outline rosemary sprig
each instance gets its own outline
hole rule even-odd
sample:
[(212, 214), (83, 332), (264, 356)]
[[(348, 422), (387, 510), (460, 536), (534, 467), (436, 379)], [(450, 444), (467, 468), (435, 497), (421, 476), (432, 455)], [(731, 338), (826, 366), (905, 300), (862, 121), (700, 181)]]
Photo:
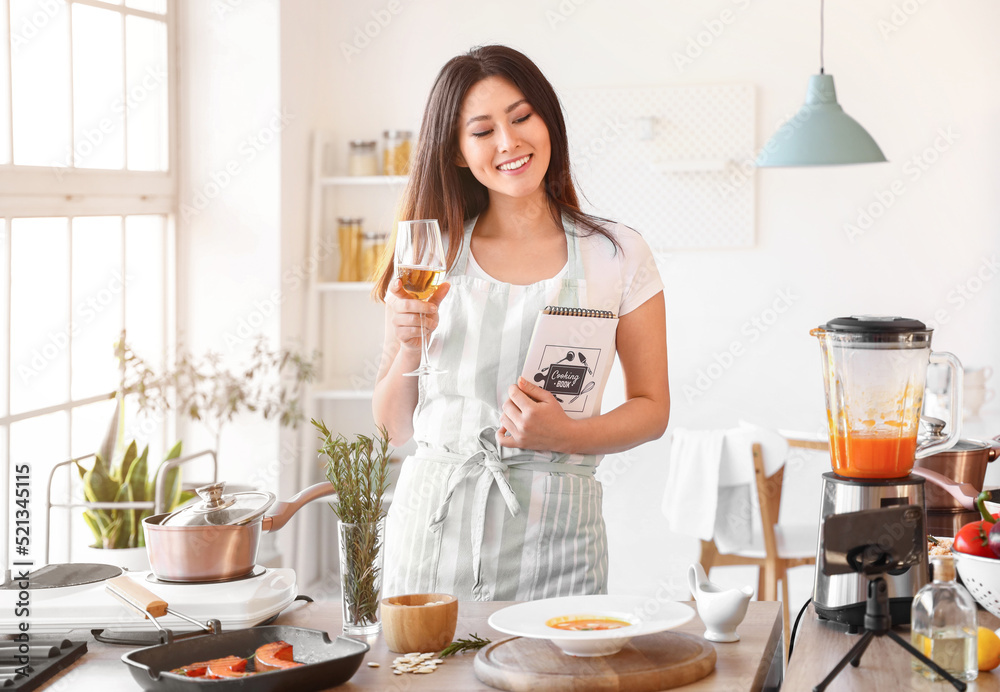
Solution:
[(322, 421), (313, 420), (312, 424), (319, 431), (322, 445), (319, 451), (325, 458), (326, 476), (336, 490), (337, 498), (330, 506), (345, 526), (341, 537), (344, 542), (341, 552), (342, 576), (345, 602), (351, 622), (357, 625), (374, 623), (379, 602), (380, 571), (376, 559), (382, 547), (382, 539), (376, 524), (384, 517), (383, 500), (388, 484), (388, 431), (380, 427), (378, 439), (358, 434), (354, 442), (350, 442), (342, 435), (334, 436)]
[(462, 652), (478, 650), (491, 643), (491, 639), (481, 638), (476, 634), (471, 634), (469, 639), (459, 639), (453, 642), (438, 654), (438, 658), (444, 658)]

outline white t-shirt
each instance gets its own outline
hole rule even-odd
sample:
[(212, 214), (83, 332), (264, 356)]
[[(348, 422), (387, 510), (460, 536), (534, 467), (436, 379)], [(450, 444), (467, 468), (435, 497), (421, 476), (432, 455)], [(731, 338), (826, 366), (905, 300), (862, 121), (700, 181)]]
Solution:
[[(617, 248), (605, 237), (597, 233), (577, 237), (583, 264), (587, 291), (586, 308), (609, 310), (619, 317), (627, 314), (664, 289), (651, 249), (638, 231), (619, 223), (605, 225), (621, 247)], [(468, 275), (493, 281), (497, 281), (483, 270), (470, 252), (466, 271)], [(567, 270), (565, 266), (554, 278), (564, 275)]]

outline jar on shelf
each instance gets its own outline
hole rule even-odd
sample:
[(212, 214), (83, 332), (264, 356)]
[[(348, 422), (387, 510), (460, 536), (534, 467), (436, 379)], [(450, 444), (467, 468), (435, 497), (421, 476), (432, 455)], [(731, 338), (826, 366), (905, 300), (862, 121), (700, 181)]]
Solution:
[(386, 246), (388, 234), (383, 232), (367, 232), (362, 234), (361, 247), (361, 280), (369, 281), (373, 280), (373, 276), (378, 266), (379, 260)]
[(338, 242), (340, 257), (340, 266), (338, 280), (344, 282), (361, 281), (360, 260), (360, 253), (363, 218), (338, 217)]
[(378, 174), (377, 142), (373, 140), (353, 140), (349, 142), (348, 173), (352, 176), (373, 176)]
[(383, 154), (383, 175), (408, 175), (411, 150), (412, 131), (403, 130), (385, 130), (383, 134), (384, 145)]

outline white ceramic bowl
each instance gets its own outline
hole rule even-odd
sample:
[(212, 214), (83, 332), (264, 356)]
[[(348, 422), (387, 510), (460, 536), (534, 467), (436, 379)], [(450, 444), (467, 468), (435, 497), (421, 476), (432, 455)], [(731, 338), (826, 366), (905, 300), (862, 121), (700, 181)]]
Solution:
[(977, 602), (985, 609), (1000, 619), (1000, 559), (986, 558), (953, 551), (955, 557), (956, 569), (963, 583)]
[[(489, 619), (489, 625), (500, 632), (530, 638), (548, 639), (568, 655), (586, 657), (611, 655), (617, 653), (634, 637), (672, 629), (686, 623), (696, 615), (694, 609), (686, 604), (643, 597), (626, 596), (593, 595), (554, 598), (517, 604), (497, 611)], [(612, 618), (632, 623), (619, 629), (595, 631), (568, 631), (555, 629), (547, 624), (550, 620), (567, 616)]]

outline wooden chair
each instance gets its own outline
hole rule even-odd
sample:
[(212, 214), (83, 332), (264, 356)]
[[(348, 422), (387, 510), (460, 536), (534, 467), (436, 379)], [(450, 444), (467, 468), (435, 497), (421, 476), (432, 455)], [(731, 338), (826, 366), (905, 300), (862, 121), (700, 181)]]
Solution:
[[(713, 566), (757, 566), (759, 570), (757, 600), (777, 601), (777, 584), (781, 581), (783, 608), (784, 644), (787, 652), (790, 635), (789, 622), (790, 618), (787, 573), (793, 567), (815, 564), (816, 537), (796, 536), (794, 530), (778, 525), (784, 466), (769, 477), (765, 476), (763, 455), (760, 443), (753, 443), (752, 448), (756, 487), (761, 516), (764, 551), (750, 549), (730, 554), (721, 554), (713, 541), (701, 541), (701, 563), (707, 574)], [(822, 442), (788, 439), (789, 446), (812, 449), (827, 449), (828, 445)]]

